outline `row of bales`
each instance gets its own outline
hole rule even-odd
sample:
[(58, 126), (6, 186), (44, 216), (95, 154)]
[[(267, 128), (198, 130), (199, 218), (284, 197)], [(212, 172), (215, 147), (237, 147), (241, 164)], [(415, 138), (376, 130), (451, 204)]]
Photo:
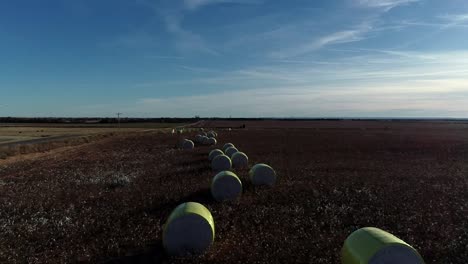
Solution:
[[(210, 211), (200, 203), (188, 202), (180, 205), (173, 210), (166, 222), (163, 229), (163, 244), (166, 250), (170, 255), (183, 256), (198, 254), (205, 252), (213, 243), (215, 236), (215, 223)], [(373, 227), (364, 227), (352, 233), (345, 241), (341, 251), (341, 264), (423, 264), (424, 260), (414, 248), (399, 238), (383, 230)], [(208, 159), (211, 163), (211, 167), (215, 175), (212, 179), (210, 188), (213, 199), (219, 202), (237, 200), (242, 195), (242, 180), (232, 171), (232, 168), (247, 168), (249, 164), (248, 156), (231, 143), (225, 143), (221, 149), (213, 149), (208, 154)], [(271, 166), (263, 163), (259, 163), (249, 168), (249, 178), (254, 186), (274, 186), (277, 179), (277, 174)], [(218, 143), (216, 139), (218, 135), (214, 130), (207, 133), (203, 132), (194, 138), (197, 143), (208, 146), (214, 146)], [(194, 141), (186, 139), (181, 144), (182, 149), (194, 149)]]

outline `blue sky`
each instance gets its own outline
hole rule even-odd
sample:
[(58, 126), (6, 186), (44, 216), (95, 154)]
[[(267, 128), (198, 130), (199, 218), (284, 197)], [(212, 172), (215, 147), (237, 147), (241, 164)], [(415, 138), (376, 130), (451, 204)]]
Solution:
[(468, 117), (468, 0), (289, 0), (172, 0), (162, 1), (140, 0), (45, 0), (0, 1), (0, 116), (114, 116), (116, 112), (123, 112), (125, 116), (140, 117), (179, 116), (213, 116), (254, 117), (258, 116), (301, 117)]

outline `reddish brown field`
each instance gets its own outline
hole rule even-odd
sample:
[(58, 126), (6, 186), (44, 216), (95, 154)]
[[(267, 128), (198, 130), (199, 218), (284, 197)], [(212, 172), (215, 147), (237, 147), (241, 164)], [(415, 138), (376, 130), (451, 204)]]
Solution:
[[(208, 188), (212, 176), (207, 158), (210, 147), (197, 147), (193, 152), (173, 149), (179, 137), (161, 133), (146, 133), (108, 138), (101, 141), (69, 149), (65, 152), (47, 154), (38, 158), (0, 165), (0, 263), (305, 263), (338, 263), (341, 246), (348, 235), (359, 227), (375, 226), (393, 233), (418, 249), (427, 263), (468, 263), (468, 125), (459, 123), (347, 122), (282, 122), (246, 122), (247, 130), (218, 130), (220, 143), (231, 142), (249, 155), (251, 163), (264, 162), (273, 165), (280, 178), (274, 188), (255, 188), (249, 184), (246, 171), (237, 171), (243, 181), (245, 193), (237, 203), (221, 204), (212, 201)], [(161, 227), (173, 208), (185, 200), (204, 203), (212, 211), (216, 227), (215, 243), (205, 255), (194, 258), (176, 259), (166, 256), (161, 248)], [(206, 122), (202, 126), (235, 127), (244, 123)]]

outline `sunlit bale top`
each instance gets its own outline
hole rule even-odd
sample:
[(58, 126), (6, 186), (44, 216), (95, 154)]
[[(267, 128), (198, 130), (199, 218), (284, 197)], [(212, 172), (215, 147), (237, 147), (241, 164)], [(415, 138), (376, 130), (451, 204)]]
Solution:
[(213, 179), (211, 185), (211, 192), (214, 199), (218, 201), (231, 201), (237, 199), (242, 193), (242, 185), (241, 181), (237, 176), (237, 175), (232, 172), (228, 171), (220, 171)]
[(422, 258), (416, 250), (404, 241), (389, 233), (380, 229), (372, 227), (366, 227), (353, 232), (346, 240), (342, 249), (341, 260), (342, 264), (378, 264), (382, 263), (409, 264), (425, 264)]
[(200, 254), (206, 251), (214, 241), (215, 231), (214, 220), (209, 210), (204, 206), (198, 203), (188, 202), (179, 205), (173, 210), (163, 227), (163, 246), (169, 255), (184, 256), (195, 254)]

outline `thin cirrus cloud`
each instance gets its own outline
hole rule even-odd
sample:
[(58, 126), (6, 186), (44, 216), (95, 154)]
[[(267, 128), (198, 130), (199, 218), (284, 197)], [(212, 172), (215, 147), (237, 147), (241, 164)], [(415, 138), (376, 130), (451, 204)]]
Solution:
[(277, 51), (275, 51), (270, 54), (272, 58), (284, 59), (285, 58), (293, 57), (309, 53), (320, 49), (330, 45), (348, 43), (360, 41), (366, 38), (365, 35), (372, 30), (372, 26), (365, 24), (367, 25), (362, 25), (355, 29), (349, 30), (339, 31), (319, 38), (308, 42), (303, 44), (299, 46), (289, 48)]
[(444, 20), (450, 23), (450, 25), (456, 25), (468, 22), (468, 13), (464, 14), (448, 14), (440, 16), (439, 17)]
[(398, 6), (405, 5), (421, 1), (419, 0), (354, 0), (355, 4), (362, 7), (373, 8), (381, 8), (386, 11), (388, 11)]
[(184, 7), (189, 10), (195, 10), (204, 6), (210, 5), (213, 4), (224, 4), (228, 3), (235, 4), (259, 4), (265, 2), (261, 0), (184, 0)]
[[(468, 69), (468, 53), (464, 51), (442, 52), (429, 52), (369, 50), (368, 54), (334, 59), (327, 65), (304, 64), (284, 65), (275, 65), (239, 70), (220, 76), (210, 84), (217, 86), (237, 78), (238, 82), (237, 89), (203, 94), (194, 96), (189, 95), (165, 98), (147, 98), (139, 100), (125, 111), (132, 112), (156, 112), (166, 115), (191, 115), (213, 116), (223, 114), (235, 116), (279, 116), (283, 117), (320, 116), (346, 116), (350, 117), (375, 116), (388, 117), (389, 115), (423, 117), (463, 117), (468, 109)], [(275, 85), (267, 86), (264, 82), (254, 85), (258, 80), (273, 80)], [(208, 84), (207, 80), (199, 79), (190, 81)]]

